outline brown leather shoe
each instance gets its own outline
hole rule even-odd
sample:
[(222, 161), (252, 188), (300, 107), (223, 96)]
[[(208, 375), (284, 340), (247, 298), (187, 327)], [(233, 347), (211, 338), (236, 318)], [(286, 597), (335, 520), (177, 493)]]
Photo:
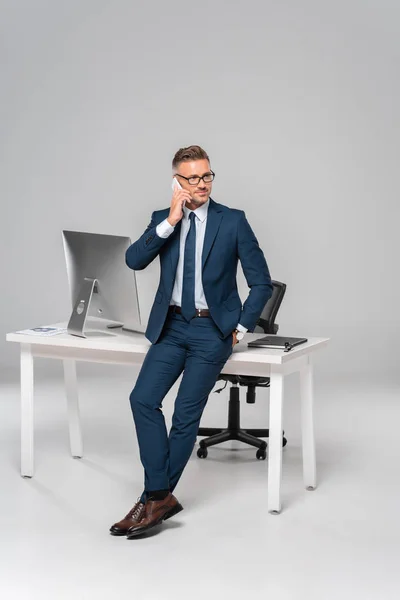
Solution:
[(119, 522), (112, 525), (109, 532), (113, 535), (119, 536), (126, 535), (129, 529), (130, 528), (138, 524), (144, 515), (145, 506), (139, 499), (134, 506), (124, 518)]
[(146, 502), (143, 516), (138, 523), (130, 527), (127, 533), (127, 538), (131, 539), (146, 532), (152, 528), (183, 510), (183, 507), (173, 495), (171, 493), (163, 500), (158, 501), (150, 500)]

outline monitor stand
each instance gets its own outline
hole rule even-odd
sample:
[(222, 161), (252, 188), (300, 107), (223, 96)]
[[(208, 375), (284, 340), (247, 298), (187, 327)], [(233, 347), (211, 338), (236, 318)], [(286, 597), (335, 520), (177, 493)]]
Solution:
[[(81, 287), (67, 327), (67, 331), (69, 334), (84, 338), (96, 336), (97, 337), (101, 336), (116, 335), (106, 332), (85, 332), (85, 325), (93, 293), (98, 293), (98, 280), (96, 279), (85, 277)], [(107, 328), (113, 328), (122, 327), (123, 323), (111, 323)]]

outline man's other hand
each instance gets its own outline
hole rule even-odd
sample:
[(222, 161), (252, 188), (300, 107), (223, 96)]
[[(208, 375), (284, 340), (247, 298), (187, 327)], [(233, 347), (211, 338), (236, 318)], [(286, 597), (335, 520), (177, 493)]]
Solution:
[(232, 343), (232, 347), (233, 347), (238, 343), (239, 343), (236, 336), (236, 331), (235, 329), (232, 333), (233, 342)]

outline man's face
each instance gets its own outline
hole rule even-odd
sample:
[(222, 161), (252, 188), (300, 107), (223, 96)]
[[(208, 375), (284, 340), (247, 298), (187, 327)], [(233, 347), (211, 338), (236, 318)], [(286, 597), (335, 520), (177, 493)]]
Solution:
[[(175, 175), (181, 186), (191, 194), (192, 198), (191, 203), (196, 206), (200, 206), (208, 201), (212, 188), (212, 182), (205, 183), (202, 179), (195, 185), (191, 185), (187, 178), (203, 176), (211, 173), (210, 165), (207, 159), (186, 162), (182, 162), (178, 165), (176, 174)], [(182, 174), (182, 178), (178, 176)]]

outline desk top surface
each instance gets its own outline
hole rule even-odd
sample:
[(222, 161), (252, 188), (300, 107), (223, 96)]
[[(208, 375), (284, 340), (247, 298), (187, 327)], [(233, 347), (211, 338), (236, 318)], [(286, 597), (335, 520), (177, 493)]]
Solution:
[[(143, 333), (137, 333), (116, 329), (106, 329), (103, 324), (93, 319), (89, 319), (85, 329), (86, 339), (65, 333), (47, 337), (13, 332), (6, 335), (6, 341), (36, 345), (42, 345), (48, 347), (62, 347), (113, 352), (111, 351), (145, 354), (151, 344), (145, 337)], [(265, 348), (247, 348), (247, 342), (265, 336), (265, 333), (247, 333), (234, 350), (229, 360), (259, 362), (274, 364), (282, 364), (325, 347), (329, 343), (329, 338), (308, 338), (307, 342), (295, 347), (287, 353), (282, 350)], [(45, 325), (50, 327), (67, 328), (67, 321), (53, 324)]]

